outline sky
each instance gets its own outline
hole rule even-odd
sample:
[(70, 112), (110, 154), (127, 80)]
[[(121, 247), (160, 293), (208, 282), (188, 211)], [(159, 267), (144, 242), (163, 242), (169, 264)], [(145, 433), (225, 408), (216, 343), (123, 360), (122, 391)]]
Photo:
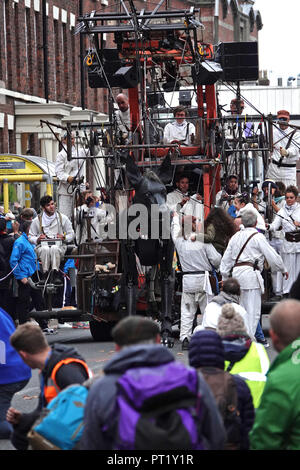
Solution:
[(300, 0), (255, 0), (254, 9), (260, 11), (262, 19), (263, 27), (259, 34), (259, 66), (260, 70), (268, 70), (268, 76), (271, 81), (271, 85), (277, 85), (277, 78), (282, 76), (284, 87), (287, 83), (287, 78), (291, 76), (296, 78), (292, 85), (295, 86), (297, 81), (297, 76), (300, 72)]

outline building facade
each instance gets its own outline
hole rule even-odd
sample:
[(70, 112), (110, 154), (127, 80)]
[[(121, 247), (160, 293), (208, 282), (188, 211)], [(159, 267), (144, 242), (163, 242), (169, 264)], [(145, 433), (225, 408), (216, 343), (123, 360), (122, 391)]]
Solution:
[[(79, 16), (87, 12), (116, 10), (121, 9), (120, 3), (111, 5), (108, 0), (0, 0), (0, 153), (23, 154), (42, 156), (54, 161), (60, 146), (56, 138), (45, 125), (41, 124), (41, 120), (48, 121), (63, 126), (69, 120), (97, 118), (99, 113), (108, 113), (108, 99), (106, 90), (89, 88), (86, 71), (83, 66), (83, 59), (89, 47), (88, 38), (75, 34)], [(161, 8), (180, 9), (193, 7), (200, 8), (200, 20), (206, 28), (202, 31), (203, 41), (212, 43), (250, 40), (256, 41), (262, 24), (259, 12), (254, 11), (254, 1), (230, 0), (197, 0), (192, 2), (188, 0), (167, 0)], [(134, 1), (135, 8), (139, 10), (144, 9), (152, 11), (155, 2), (145, 1)], [(59, 126), (55, 132), (60, 136)]]

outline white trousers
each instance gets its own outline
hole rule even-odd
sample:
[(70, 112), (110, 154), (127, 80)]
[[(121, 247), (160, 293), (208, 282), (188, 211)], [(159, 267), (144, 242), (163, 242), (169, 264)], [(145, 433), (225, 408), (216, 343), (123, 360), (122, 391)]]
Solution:
[[(272, 282), (272, 286), (274, 295), (282, 295), (283, 293), (283, 276), (281, 272), (273, 272), (275, 273), (271, 273)], [(275, 250), (278, 254), (281, 254), (280, 250), (281, 250), (283, 240), (279, 238), (273, 238), (269, 242), (269, 243)]]
[(213, 297), (202, 291), (195, 293), (190, 293), (182, 292), (181, 303), (181, 311), (180, 334), (180, 341), (183, 341), (186, 337), (189, 341), (192, 335), (193, 325), (194, 318), (197, 310), (198, 304), (202, 315), (206, 307)]
[(261, 313), (261, 288), (255, 289), (241, 289), (240, 303), (245, 309), (247, 313), (248, 327), (249, 335), (253, 341), (255, 338), (255, 334), (258, 322), (259, 322)]
[(281, 255), (285, 266), (289, 275), (288, 279), (283, 278), (283, 294), (285, 294), (289, 293), (293, 284), (296, 280), (300, 271), (300, 253), (283, 253), (282, 251)]
[(288, 171), (287, 172), (285, 168), (279, 168), (278, 166), (271, 162), (269, 165), (266, 177), (273, 180), (274, 181), (280, 181), (284, 183), (286, 187), (286, 188), (291, 185), (297, 186), (296, 168), (288, 169)]
[(72, 203), (73, 197), (72, 195), (64, 195), (59, 194), (58, 197), (58, 210), (69, 218), (70, 222), (72, 220), (73, 208), (73, 207)]
[(37, 246), (35, 250), (36, 250), (37, 256), (42, 265), (43, 273), (47, 272), (51, 265), (51, 268), (58, 271), (60, 266), (61, 260), (62, 260), (67, 248), (66, 245), (56, 246), (58, 245), (52, 245), (50, 246), (44, 243)]

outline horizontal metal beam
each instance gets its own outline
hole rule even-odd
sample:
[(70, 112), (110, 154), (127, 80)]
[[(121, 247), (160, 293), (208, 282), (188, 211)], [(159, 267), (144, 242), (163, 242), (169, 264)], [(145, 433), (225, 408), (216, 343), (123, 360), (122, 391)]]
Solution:
[(120, 13), (114, 13), (110, 12), (99, 15), (89, 16), (82, 16), (77, 18), (77, 21), (82, 22), (80, 21), (86, 22), (91, 21), (93, 22), (98, 21), (121, 20), (131, 20), (135, 18), (138, 20), (151, 19), (163, 18), (162, 19), (186, 17), (194, 17), (196, 12), (197, 14), (201, 9), (196, 9), (192, 11), (186, 10), (180, 10), (164, 11), (156, 12), (154, 15), (152, 11), (147, 11), (142, 14), (138, 12), (136, 16), (132, 14)]
[[(129, 25), (124, 25), (120, 26), (116, 25), (108, 26), (100, 26), (96, 25), (98, 26), (88, 27), (87, 29), (79, 31), (82, 34), (99, 34), (103, 33), (124, 32), (136, 32), (135, 28)], [(191, 30), (196, 30), (196, 26), (188, 26), (184, 23), (172, 23), (170, 24), (159, 24), (147, 25), (144, 29), (144, 31), (162, 31), (182, 30), (186, 31)], [(142, 24), (140, 29), (143, 29)]]

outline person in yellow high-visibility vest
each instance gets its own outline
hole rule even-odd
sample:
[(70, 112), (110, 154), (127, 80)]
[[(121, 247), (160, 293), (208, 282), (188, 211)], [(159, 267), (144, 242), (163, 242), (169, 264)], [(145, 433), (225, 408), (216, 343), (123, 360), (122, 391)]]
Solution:
[(270, 364), (269, 358), (263, 345), (251, 340), (248, 335), (243, 318), (235, 310), (231, 304), (225, 304), (222, 308), (222, 312), (218, 320), (217, 333), (221, 336), (225, 351), (225, 369), (232, 374), (236, 374), (245, 380), (250, 389), (253, 401), (254, 409), (258, 408), (266, 382), (266, 374), (269, 368)]

